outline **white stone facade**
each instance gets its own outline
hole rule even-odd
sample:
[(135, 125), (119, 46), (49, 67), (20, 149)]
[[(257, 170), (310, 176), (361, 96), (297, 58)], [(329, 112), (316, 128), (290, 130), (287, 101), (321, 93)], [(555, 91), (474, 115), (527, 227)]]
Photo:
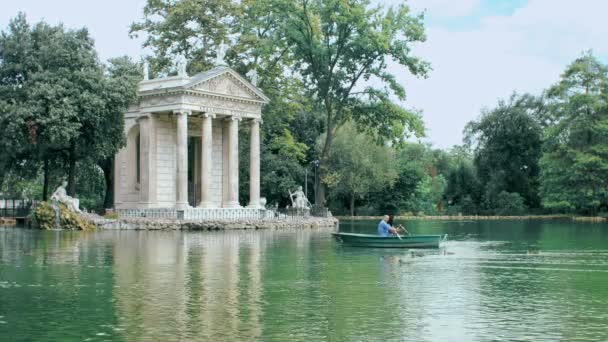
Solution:
[(115, 156), (115, 173), (114, 204), (116, 209), (158, 209), (169, 208), (184, 210), (195, 207), (202, 208), (241, 208), (238, 191), (239, 177), (238, 163), (239, 125), (250, 125), (250, 190), (249, 203), (245, 204), (250, 208), (260, 208), (260, 156), (259, 152), (261, 108), (269, 100), (262, 92), (229, 67), (219, 66), (209, 71), (189, 77), (185, 75), (140, 81), (138, 92), (138, 102), (125, 115), (125, 135), (128, 143)]

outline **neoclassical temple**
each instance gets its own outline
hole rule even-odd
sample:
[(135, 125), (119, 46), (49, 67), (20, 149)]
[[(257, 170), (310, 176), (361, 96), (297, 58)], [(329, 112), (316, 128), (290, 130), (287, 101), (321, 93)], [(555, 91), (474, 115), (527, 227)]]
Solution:
[[(188, 77), (185, 70), (185, 60), (178, 64), (178, 76), (148, 79), (146, 66), (144, 80), (139, 83), (137, 104), (131, 107), (124, 117), (127, 145), (115, 156), (115, 209), (171, 208), (178, 210), (193, 208), (262, 208), (260, 197), (260, 136), (261, 108), (269, 100), (255, 85), (255, 74), (251, 82), (227, 66), (220, 57), (214, 69)], [(249, 203), (239, 203), (239, 125), (248, 125), (250, 134)]]

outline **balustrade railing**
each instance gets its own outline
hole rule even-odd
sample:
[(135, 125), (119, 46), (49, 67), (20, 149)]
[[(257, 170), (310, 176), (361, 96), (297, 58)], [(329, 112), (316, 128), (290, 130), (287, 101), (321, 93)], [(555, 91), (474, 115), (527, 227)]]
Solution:
[(39, 201), (20, 199), (0, 199), (0, 217), (23, 218), (27, 217), (32, 209), (33, 209)]

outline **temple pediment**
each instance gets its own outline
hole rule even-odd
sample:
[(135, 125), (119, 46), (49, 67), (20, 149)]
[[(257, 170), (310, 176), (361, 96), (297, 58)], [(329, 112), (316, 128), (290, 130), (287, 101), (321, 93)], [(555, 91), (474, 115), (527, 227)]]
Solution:
[(218, 67), (206, 72), (198, 74), (193, 76), (191, 82), (185, 88), (192, 90), (232, 97), (243, 98), (267, 103), (268, 99), (260, 90), (243, 77), (228, 67)]

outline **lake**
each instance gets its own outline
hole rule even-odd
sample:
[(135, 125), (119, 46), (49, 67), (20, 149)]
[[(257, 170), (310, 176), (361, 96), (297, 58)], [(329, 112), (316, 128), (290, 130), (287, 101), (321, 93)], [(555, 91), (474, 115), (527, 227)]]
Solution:
[[(391, 250), (343, 247), (332, 239), (329, 230), (193, 232), (126, 231), (72, 232), (0, 227), (0, 341), (182, 341), (189, 340), (234, 341), (504, 341), (510, 340), (551, 341), (608, 341), (608, 224), (578, 223), (569, 220), (531, 221), (406, 221), (409, 232), (424, 234), (449, 234), (450, 240), (439, 250)], [(343, 222), (339, 225), (343, 231), (374, 232), (377, 221)]]

